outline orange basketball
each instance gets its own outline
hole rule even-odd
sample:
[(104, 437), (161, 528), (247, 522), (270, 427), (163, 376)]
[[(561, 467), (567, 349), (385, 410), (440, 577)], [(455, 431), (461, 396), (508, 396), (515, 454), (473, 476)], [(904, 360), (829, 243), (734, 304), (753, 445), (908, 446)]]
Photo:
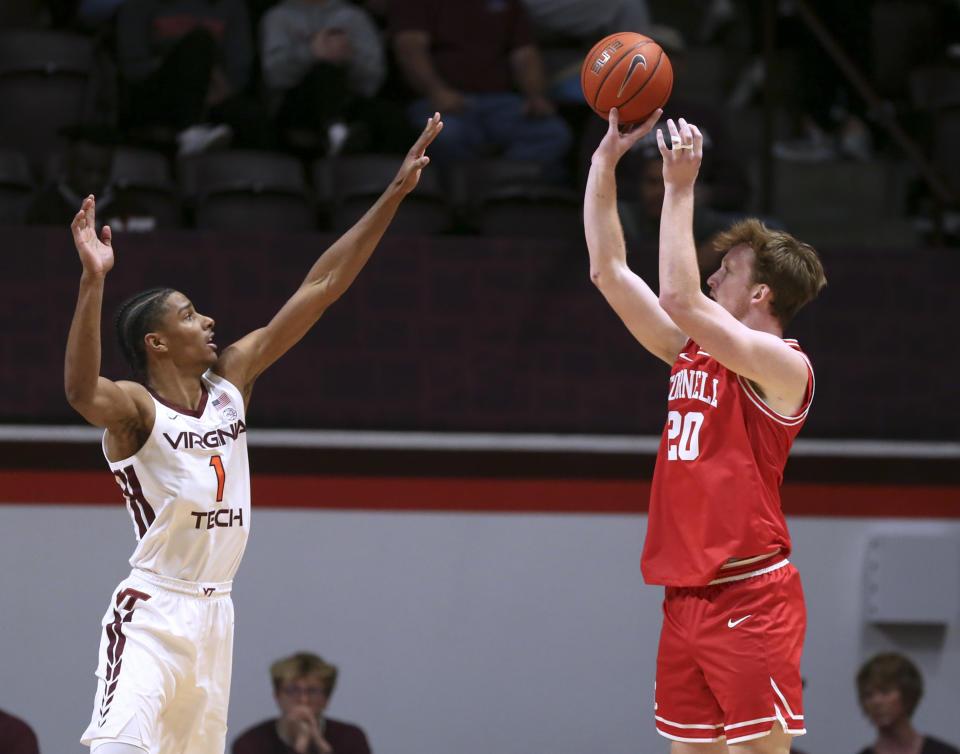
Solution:
[(611, 107), (618, 107), (621, 124), (630, 124), (645, 120), (654, 110), (665, 105), (671, 93), (673, 84), (673, 69), (667, 55), (652, 38), (633, 32), (620, 32), (608, 36), (597, 43), (586, 56), (581, 71), (581, 85), (586, 101), (595, 112), (607, 119)]

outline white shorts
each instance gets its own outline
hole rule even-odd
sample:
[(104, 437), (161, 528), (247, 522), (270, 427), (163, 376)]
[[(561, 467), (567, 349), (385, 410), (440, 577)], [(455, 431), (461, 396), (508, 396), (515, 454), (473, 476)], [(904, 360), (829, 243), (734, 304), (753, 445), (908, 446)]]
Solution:
[(97, 689), (91, 722), (80, 740), (85, 746), (98, 739), (115, 740), (142, 747), (151, 754), (178, 752), (185, 754), (223, 754), (226, 744), (226, 728), (232, 661), (234, 613), (230, 592), (231, 582), (206, 584), (175, 580), (136, 569), (116, 589), (103, 619), (97, 671)]

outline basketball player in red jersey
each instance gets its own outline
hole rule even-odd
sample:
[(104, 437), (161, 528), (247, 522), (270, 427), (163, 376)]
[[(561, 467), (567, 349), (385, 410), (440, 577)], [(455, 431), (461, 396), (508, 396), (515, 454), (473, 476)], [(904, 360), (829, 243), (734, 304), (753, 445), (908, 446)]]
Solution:
[(608, 130), (593, 156), (585, 193), (584, 220), (593, 281), (639, 343), (672, 367), (668, 397), (668, 415), (657, 457), (642, 564), (645, 582), (666, 586), (656, 675), (655, 716), (657, 730), (671, 741), (671, 754), (788, 754), (792, 737), (804, 733), (799, 665), (805, 628), (805, 610), (799, 576), (788, 560), (790, 541), (779, 500), (779, 488), (789, 449), (807, 414), (814, 391), (813, 369), (796, 341), (782, 339), (783, 330), (800, 307), (815, 297), (826, 281), (816, 251), (786, 233), (770, 230), (757, 220), (741, 221), (717, 238), (717, 249), (724, 252), (721, 267), (708, 278), (709, 296), (702, 293), (692, 230), (695, 184), (702, 157), (702, 136), (695, 125), (667, 120), (670, 150), (660, 129), (657, 133), (665, 186), (660, 228), (659, 296), (627, 267), (625, 245), (616, 206), (615, 166), (624, 153), (659, 120), (659, 110), (636, 129), (620, 132), (616, 110), (611, 111)]
[(406, 156), (394, 180), (365, 215), (317, 259), (301, 285), (266, 325), (219, 352), (214, 342), (214, 320), (199, 313), (183, 293), (162, 287), (142, 292), (121, 306), (116, 321), (122, 349), (141, 381), (113, 381), (100, 376), (100, 317), (105, 278), (115, 263), (109, 226), (96, 235), (94, 196), (86, 197), (71, 226), (83, 269), (77, 303), (68, 338), (65, 365), (65, 389), (70, 404), (90, 423), (105, 428), (101, 449), (121, 488), (135, 527), (137, 545), (130, 559), (132, 570), (116, 589), (103, 618), (93, 717), (81, 740), (96, 754), (220, 754), (224, 753), (232, 655), (233, 627), (232, 580), (243, 554), (250, 525), (250, 491), (245, 416), (253, 385), (261, 373), (295, 344), (354, 280), (374, 250), (405, 195), (415, 187), (428, 160), (424, 152), (444, 125), (436, 113)]

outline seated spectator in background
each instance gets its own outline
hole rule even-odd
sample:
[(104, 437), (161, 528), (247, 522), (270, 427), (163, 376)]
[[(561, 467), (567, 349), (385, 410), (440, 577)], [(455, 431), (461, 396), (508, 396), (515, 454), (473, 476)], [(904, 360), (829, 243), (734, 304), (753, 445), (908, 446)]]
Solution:
[[(659, 242), (660, 218), (664, 195), (663, 164), (656, 144), (642, 138), (635, 147), (623, 157), (618, 182), (618, 208), (629, 252), (638, 247), (658, 248)], [(737, 221), (745, 218), (747, 214), (720, 210), (698, 198), (693, 225), (694, 236), (702, 284), (717, 269), (725, 250), (719, 251), (713, 247), (713, 238)], [(763, 217), (764, 223), (771, 228), (780, 228), (779, 222)], [(708, 158), (704, 149), (704, 162)], [(655, 254), (652, 259), (656, 263)]]
[(0, 28), (48, 28), (51, 24), (51, 15), (48, 3), (42, 0), (4, 0), (0, 5)]
[(527, 16), (519, 0), (461, 0), (453, 3), (442, 0), (394, 0), (390, 6), (390, 27), (394, 37), (397, 64), (416, 97), (407, 110), (412, 124), (421, 125), (435, 110), (444, 114), (444, 129), (432, 146), (432, 158), (439, 164), (474, 160), (495, 155), (542, 165), (545, 178), (561, 178), (565, 175), (564, 162), (573, 139), (569, 128), (545, 94), (546, 83), (540, 57)]
[(307, 652), (300, 652), (274, 663), (270, 670), (276, 702), (281, 712), (281, 717), (268, 720), (242, 733), (235, 741), (232, 748), (233, 754), (358, 754), (371, 754), (364, 731), (356, 725), (326, 717), (325, 712), (337, 680), (338, 669), (318, 656)]
[(549, 82), (548, 95), (556, 102), (581, 105), (585, 104), (580, 83), (580, 72), (583, 59), (592, 46), (605, 36), (626, 30), (650, 35), (651, 18), (646, 0), (523, 0), (537, 40), (540, 42), (546, 65), (546, 75)]
[(70, 142), (63, 156), (56, 176), (36, 192), (27, 210), (26, 221), (32, 225), (49, 225), (61, 227), (70, 223), (76, 214), (76, 209), (89, 194), (97, 196), (98, 223), (109, 225), (113, 231), (132, 230), (152, 230), (155, 224), (148, 210), (116, 192), (110, 181), (113, 158), (119, 135), (113, 128), (95, 125), (78, 125), (63, 129), (62, 133)]
[(354, 151), (405, 152), (414, 135), (399, 106), (376, 98), (386, 74), (386, 58), (384, 45), (374, 21), (364, 9), (346, 0), (284, 0), (265, 13), (261, 26), (261, 61), (271, 107), (281, 128), (307, 129), (320, 133), (325, 152)]
[(587, 40), (590, 47), (606, 35), (623, 31), (647, 33), (651, 23), (650, 12), (646, 0), (522, 0), (538, 38), (549, 37)]
[(19, 718), (0, 710), (0, 751), (4, 754), (38, 754), (39, 750), (36, 735), (29, 725)]
[(160, 126), (176, 129), (179, 153), (186, 154), (225, 144), (232, 139), (235, 146), (254, 148), (268, 145), (270, 137), (265, 114), (255, 99), (246, 94), (253, 64), (254, 48), (244, 0), (125, 0), (119, 11), (117, 22), (117, 56), (121, 77), (127, 88), (125, 123), (130, 129)]
[(915, 729), (911, 721), (912, 716), (923, 694), (923, 678), (915, 664), (907, 657), (898, 653), (885, 653), (874, 656), (861, 667), (856, 676), (856, 686), (861, 707), (877, 730), (877, 739), (872, 745), (862, 750), (859, 754), (960, 754), (957, 748), (932, 737), (922, 734)]
[[(728, 128), (724, 111), (715, 106), (674, 93), (664, 107), (660, 122), (681, 117), (697, 125), (703, 135), (703, 159), (696, 188), (697, 213), (703, 208), (735, 215), (738, 220), (746, 215), (749, 209), (751, 186), (744, 159)], [(655, 38), (669, 56), (675, 72), (675, 80), (682, 76), (686, 61), (686, 46), (681, 34), (670, 27), (656, 27)], [(604, 118), (591, 118), (581, 145), (580, 166), (589, 167), (592, 148), (602, 137), (608, 127)], [(626, 178), (637, 174), (632, 172), (632, 165), (645, 162), (630, 160), (631, 155), (638, 152), (659, 158), (654, 131), (639, 140), (624, 160), (624, 167), (619, 174)], [(587, 179), (584, 172), (582, 183)]]

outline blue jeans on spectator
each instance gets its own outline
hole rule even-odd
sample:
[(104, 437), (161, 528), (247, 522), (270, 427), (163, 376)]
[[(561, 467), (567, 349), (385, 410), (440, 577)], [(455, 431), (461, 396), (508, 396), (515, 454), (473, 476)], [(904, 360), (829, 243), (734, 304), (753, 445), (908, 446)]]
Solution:
[[(564, 162), (573, 140), (571, 130), (565, 121), (557, 116), (546, 118), (526, 117), (523, 112), (525, 98), (517, 93), (467, 93), (470, 106), (454, 113), (441, 113), (444, 125), (443, 129), (429, 149), (430, 156), (439, 164), (473, 160), (496, 155), (520, 161), (528, 161), (543, 164), (546, 174), (561, 175), (564, 168)], [(433, 112), (431, 101), (425, 97), (409, 104), (408, 114), (414, 127), (422, 128), (426, 120)]]

